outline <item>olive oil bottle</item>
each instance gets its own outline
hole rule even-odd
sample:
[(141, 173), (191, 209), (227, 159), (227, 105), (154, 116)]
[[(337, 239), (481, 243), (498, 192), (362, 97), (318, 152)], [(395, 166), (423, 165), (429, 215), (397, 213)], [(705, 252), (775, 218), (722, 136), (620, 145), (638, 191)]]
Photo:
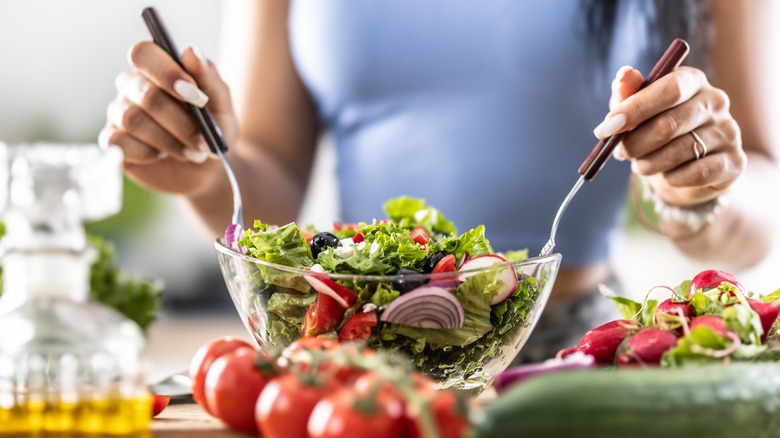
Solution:
[(2, 241), (3, 294), (0, 298), (0, 436), (68, 437), (95, 436), (148, 436), (151, 419), (151, 398), (146, 389), (141, 368), (141, 355), (146, 342), (138, 326), (114, 310), (90, 300), (89, 277), (94, 251), (87, 243), (83, 223), (116, 214), (121, 206), (122, 152), (117, 149), (102, 150), (95, 145), (52, 145), (44, 144), (7, 146), (0, 144), (0, 216), (7, 229)]

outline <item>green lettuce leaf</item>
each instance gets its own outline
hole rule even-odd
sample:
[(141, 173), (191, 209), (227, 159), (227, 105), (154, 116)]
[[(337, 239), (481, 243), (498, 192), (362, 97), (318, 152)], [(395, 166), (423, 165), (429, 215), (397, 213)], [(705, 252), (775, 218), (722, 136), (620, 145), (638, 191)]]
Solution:
[(410, 197), (397, 197), (384, 203), (383, 208), (389, 219), (397, 223), (403, 228), (411, 229), (415, 226), (420, 225), (431, 231), (448, 235), (457, 233), (457, 230), (453, 223), (445, 218), (437, 209), (427, 205), (424, 200)]
[(444, 237), (440, 242), (441, 250), (454, 255), (459, 260), (467, 253), (471, 258), (488, 254), (493, 254), (494, 252), (489, 242), (485, 236), (485, 229), (484, 225), (480, 225), (466, 232), (459, 236), (453, 235)]
[[(259, 221), (255, 221), (255, 230), (246, 230), (239, 244), (245, 248), (245, 253), (250, 256), (266, 262), (301, 269), (310, 268), (314, 263), (307, 243), (302, 233), (294, 222), (274, 229)], [(262, 281), (280, 287), (293, 289), (303, 292), (311, 291), (310, 286), (303, 277), (294, 273), (288, 273), (281, 270), (258, 264), (257, 268), (262, 277)]]
[(300, 337), (303, 320), (308, 309), (316, 300), (317, 294), (307, 294), (285, 293), (277, 291), (271, 294), (268, 300), (267, 307), (267, 315), (268, 319), (267, 330), (268, 338), (273, 345), (287, 345)]

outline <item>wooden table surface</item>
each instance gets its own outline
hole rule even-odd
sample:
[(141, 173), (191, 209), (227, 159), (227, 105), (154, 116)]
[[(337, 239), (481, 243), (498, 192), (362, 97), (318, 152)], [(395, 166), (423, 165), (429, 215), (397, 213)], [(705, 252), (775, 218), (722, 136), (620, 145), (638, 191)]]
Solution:
[(152, 428), (155, 437), (207, 437), (224, 438), (245, 437), (248, 435), (230, 431), (220, 421), (206, 413), (197, 404), (179, 404), (169, 406), (153, 421)]

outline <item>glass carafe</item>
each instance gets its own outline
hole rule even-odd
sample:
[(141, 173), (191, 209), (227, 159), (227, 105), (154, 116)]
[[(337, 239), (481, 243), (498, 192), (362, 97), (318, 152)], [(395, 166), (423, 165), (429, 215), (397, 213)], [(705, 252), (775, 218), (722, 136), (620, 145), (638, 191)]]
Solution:
[(149, 429), (150, 402), (141, 371), (141, 357), (145, 342), (139, 326), (114, 310), (90, 300), (89, 277), (94, 251), (87, 243), (83, 223), (116, 214), (121, 204), (121, 151), (117, 149), (102, 150), (95, 145), (52, 145), (44, 144), (7, 146), (0, 144), (0, 214), (6, 228), (2, 241), (3, 293), (0, 299), (0, 437), (6, 434), (29, 434), (33, 436), (62, 433), (78, 436), (136, 435)]

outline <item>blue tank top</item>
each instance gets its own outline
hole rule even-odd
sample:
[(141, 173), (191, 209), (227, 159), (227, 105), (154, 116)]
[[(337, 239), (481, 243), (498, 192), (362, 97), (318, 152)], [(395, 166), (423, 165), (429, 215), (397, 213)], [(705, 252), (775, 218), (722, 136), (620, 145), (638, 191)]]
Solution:
[[(611, 78), (621, 65), (630, 64), (646, 74), (653, 63), (646, 62), (643, 13), (625, 8), (621, 11), (610, 57), (603, 70), (588, 55), (581, 4), (573, 0), (425, 0), (359, 1), (351, 0), (293, 0), (289, 19), (290, 43), (294, 64), (317, 105), (319, 117), (335, 141), (341, 216), (346, 222), (382, 219), (382, 202), (400, 195), (422, 197), (453, 221), (461, 232), (483, 223), (489, 240), (497, 251), (526, 248), (535, 255), (546, 242), (556, 210), (578, 177), (577, 169), (597, 141), (591, 132), (607, 113)], [(618, 224), (627, 191), (629, 165), (611, 160), (594, 181), (585, 185), (571, 203), (558, 230), (556, 251), (562, 252), (565, 265), (578, 265), (607, 259), (611, 237)]]

